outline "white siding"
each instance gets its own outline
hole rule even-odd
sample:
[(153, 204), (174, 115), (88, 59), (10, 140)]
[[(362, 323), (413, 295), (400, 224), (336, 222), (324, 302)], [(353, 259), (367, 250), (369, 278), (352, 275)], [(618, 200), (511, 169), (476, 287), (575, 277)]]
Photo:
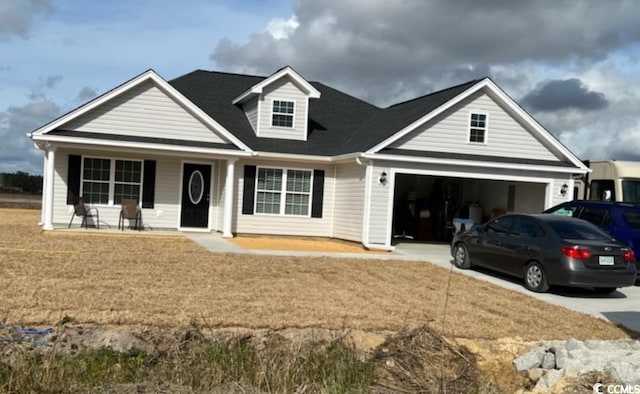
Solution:
[(362, 241), (362, 224), (364, 208), (365, 188), (365, 172), (366, 167), (354, 163), (350, 164), (337, 165), (335, 173), (335, 181), (333, 237), (360, 242)]
[[(453, 153), (548, 160), (557, 160), (557, 158), (542, 142), (537, 139), (486, 93), (480, 92), (475, 94), (391, 145), (392, 148), (425, 151), (446, 152)], [(469, 143), (469, 124), (471, 111), (488, 114), (485, 144)]]
[[(331, 237), (333, 217), (333, 196), (335, 189), (335, 183), (333, 166), (327, 166), (278, 162), (267, 162), (245, 161), (236, 163), (236, 178), (235, 187), (236, 201), (234, 207), (234, 220), (233, 233), (305, 236), (314, 236)], [(325, 170), (325, 176), (323, 206), (323, 218), (300, 217), (285, 215), (268, 215), (256, 214), (248, 215), (242, 214), (242, 208), (244, 181), (244, 165), (266, 166), (278, 168), (304, 169), (308, 170), (319, 169)]]
[[(306, 140), (307, 128), (307, 115), (308, 97), (288, 78), (282, 78), (265, 88), (260, 101), (258, 135), (262, 137), (301, 140)], [(294, 101), (294, 117), (293, 128), (275, 127), (272, 126), (272, 116), (273, 100)]]
[(391, 223), (393, 204), (393, 181), (384, 186), (378, 182), (379, 175), (384, 171), (389, 175), (389, 179), (393, 180), (396, 173), (402, 173), (473, 179), (479, 179), (478, 199), (483, 209), (483, 215), (488, 216), (493, 208), (506, 208), (508, 185), (513, 184), (516, 188), (514, 211), (521, 212), (538, 212), (564, 201), (571, 199), (571, 192), (564, 197), (558, 192), (563, 184), (569, 185), (570, 176), (563, 174), (503, 169), (466, 167), (462, 166), (430, 165), (394, 162), (375, 162), (371, 172), (371, 207), (369, 211), (368, 242), (382, 245), (389, 244), (391, 235)]
[(111, 134), (199, 141), (219, 143), (226, 143), (226, 141), (197, 119), (190, 113), (149, 81), (142, 84), (110, 100), (89, 112), (61, 126), (60, 129), (89, 132)]
[[(215, 221), (213, 229), (217, 231), (222, 231), (224, 220), (224, 207), (225, 201), (226, 185), (225, 181), (227, 168), (226, 161), (220, 160), (217, 166), (216, 173), (217, 179), (214, 180), (217, 186), (217, 189), (214, 194), (215, 198), (214, 205), (218, 206), (217, 207), (217, 212)], [(236, 164), (236, 172), (237, 170), (237, 162)]]
[[(182, 167), (182, 159), (174, 157), (158, 157), (150, 155), (125, 155), (119, 152), (97, 151), (91, 151), (90, 157), (150, 160), (156, 160), (155, 200), (153, 209), (142, 209), (142, 216), (145, 227), (153, 229), (176, 229), (179, 224), (180, 200), (180, 186)], [(67, 172), (68, 154), (75, 154), (82, 155), (80, 151), (56, 150), (55, 169), (56, 173), (54, 188), (54, 224), (58, 227), (67, 227), (72, 214), (72, 206), (66, 204), (67, 186), (68, 176)], [(117, 228), (120, 209), (120, 205), (90, 205), (99, 209), (101, 226)], [(216, 164), (213, 168), (212, 179), (215, 196), (216, 192)], [(217, 207), (214, 200), (210, 217), (217, 217)], [(79, 226), (81, 219), (74, 219), (74, 226)]]
[(255, 133), (257, 134), (258, 120), (258, 98), (253, 98), (247, 102), (243, 105), (243, 109)]
[(385, 163), (375, 163), (371, 172), (371, 188), (369, 218), (369, 231), (368, 242), (372, 244), (377, 244), (384, 245), (389, 243), (391, 234), (390, 232), (392, 212), (393, 190), (393, 182), (389, 182), (383, 185), (378, 180), (379, 176), (383, 171), (391, 175), (391, 167), (385, 165)]

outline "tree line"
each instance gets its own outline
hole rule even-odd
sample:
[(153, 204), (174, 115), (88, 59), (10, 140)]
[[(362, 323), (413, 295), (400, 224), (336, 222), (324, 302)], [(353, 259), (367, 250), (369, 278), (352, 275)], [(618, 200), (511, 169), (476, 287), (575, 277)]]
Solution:
[(19, 192), (25, 192), (35, 194), (41, 194), (43, 187), (43, 175), (32, 175), (26, 172), (20, 171), (13, 173), (0, 173), (0, 190)]

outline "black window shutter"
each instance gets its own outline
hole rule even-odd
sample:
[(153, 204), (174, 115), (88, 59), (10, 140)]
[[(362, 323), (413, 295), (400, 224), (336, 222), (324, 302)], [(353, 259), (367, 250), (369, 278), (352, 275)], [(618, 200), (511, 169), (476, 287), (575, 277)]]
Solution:
[(253, 215), (254, 203), (255, 180), (256, 174), (256, 166), (252, 165), (244, 165), (244, 174), (243, 197), (242, 214)]
[(319, 170), (315, 169), (313, 173), (313, 191), (311, 213), (311, 217), (316, 218), (322, 218), (323, 205), (324, 183), (324, 177), (325, 173), (324, 170)]
[(75, 198), (79, 197), (80, 192), (81, 176), (81, 155), (69, 155), (68, 158), (67, 191), (67, 204), (72, 206), (75, 202)]
[(156, 166), (156, 161), (152, 160), (145, 160), (144, 162), (142, 196), (142, 208), (154, 208), (155, 190)]

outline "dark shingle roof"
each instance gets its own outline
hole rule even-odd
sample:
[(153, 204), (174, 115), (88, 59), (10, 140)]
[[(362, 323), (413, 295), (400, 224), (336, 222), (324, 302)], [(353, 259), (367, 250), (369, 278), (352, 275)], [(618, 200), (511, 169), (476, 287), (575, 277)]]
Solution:
[(197, 70), (168, 82), (181, 93), (253, 150), (271, 152), (329, 156), (366, 151), (474, 85), (478, 80), (472, 81), (383, 109), (351, 96), (318, 82), (310, 82), (321, 94), (321, 99), (311, 99), (309, 109), (309, 132), (307, 141), (300, 141), (258, 137), (257, 138), (241, 106), (232, 104), (233, 99), (264, 79), (263, 77)]
[(235, 150), (239, 150), (236, 146), (229, 144), (176, 139), (149, 137), (136, 136), (120, 134), (101, 133), (76, 131), (72, 130), (62, 130), (58, 129), (47, 132), (47, 135), (72, 137), (81, 138), (87, 138), (100, 140), (121, 141), (135, 142), (181, 146), (215, 149)]

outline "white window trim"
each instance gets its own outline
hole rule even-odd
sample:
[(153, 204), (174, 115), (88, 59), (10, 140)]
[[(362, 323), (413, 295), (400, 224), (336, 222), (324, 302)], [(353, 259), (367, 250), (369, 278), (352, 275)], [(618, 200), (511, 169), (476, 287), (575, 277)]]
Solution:
[[(482, 111), (470, 110), (467, 119), (468, 130), (467, 139), (467, 143), (471, 145), (487, 145), (488, 138), (489, 124), (489, 113)], [(472, 115), (484, 115), (485, 117), (484, 138), (482, 142), (471, 141), (471, 128), (479, 128), (477, 127), (472, 127), (471, 124), (472, 119)]]
[[(256, 175), (254, 189), (254, 204), (253, 211), (255, 215), (263, 216), (288, 217), (309, 218), (311, 217), (311, 213), (313, 201), (313, 189), (314, 173), (313, 169), (304, 168), (282, 167), (256, 166)], [(282, 170), (283, 175), (282, 180), (282, 185), (280, 192), (281, 197), (280, 202), (279, 213), (260, 213), (257, 211), (258, 197), (258, 182), (260, 169), (265, 169)], [(309, 201), (306, 215), (290, 214), (285, 214), (286, 204), (286, 197), (287, 193), (292, 194), (308, 194), (304, 192), (290, 192), (286, 191), (287, 183), (288, 170), (310, 172), (310, 181), (308, 196), (309, 194)]]
[[(296, 125), (295, 118), (296, 104), (296, 100), (287, 99), (283, 99), (275, 97), (271, 99), (270, 115), (270, 119), (269, 123), (271, 128), (277, 129), (294, 130)], [(290, 114), (286, 113), (277, 112), (277, 113), (273, 111), (275, 101), (288, 102), (293, 104), (293, 113)], [(273, 125), (273, 115), (277, 115), (292, 116), (292, 127)]]
[[(85, 158), (92, 159), (110, 160), (110, 169), (109, 180), (108, 182), (102, 181), (98, 181), (88, 180), (91, 182), (109, 183), (109, 195), (107, 204), (89, 203), (93, 206), (104, 207), (112, 207), (117, 205), (114, 203), (115, 195), (115, 163), (117, 160), (124, 161), (140, 162), (141, 168), (141, 172), (140, 187), (138, 199), (140, 205), (142, 202), (142, 196), (144, 181), (144, 160), (118, 157), (94, 156), (90, 155), (84, 156), (83, 154), (81, 162), (80, 193), (80, 195), (84, 196), (84, 184), (85, 180), (84, 175), (84, 168)], [(117, 182), (123, 184), (136, 184), (138, 183), (122, 182)]]

